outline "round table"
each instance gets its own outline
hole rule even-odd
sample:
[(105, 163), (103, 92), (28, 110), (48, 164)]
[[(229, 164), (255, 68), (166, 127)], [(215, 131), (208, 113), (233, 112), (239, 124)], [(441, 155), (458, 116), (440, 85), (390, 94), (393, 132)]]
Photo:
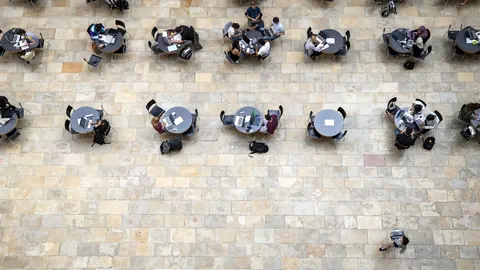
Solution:
[(463, 51), (469, 54), (475, 54), (479, 52), (480, 52), (480, 44), (476, 45), (471, 44), (473, 43), (468, 44), (466, 41), (467, 34), (468, 30), (472, 27), (466, 27), (460, 31), (457, 35), (456, 37), (455, 44), (457, 46)]
[(322, 50), (322, 53), (330, 54), (334, 54), (336, 53), (345, 47), (345, 42), (344, 38), (338, 31), (331, 29), (324, 29), (326, 30), (321, 30), (318, 35), (320, 35), (320, 33), (322, 33), (326, 36), (325, 39), (330, 38), (336, 39), (334, 44), (329, 44), (329, 48)]
[(15, 129), (18, 123), (18, 118), (16, 114), (14, 114), (12, 118), (4, 125), (1, 125), (0, 128), (0, 135), (4, 135), (10, 132)]
[[(340, 133), (343, 127), (344, 121), (343, 116), (337, 111), (329, 109), (320, 111), (316, 114), (314, 121), (314, 126), (316, 131), (321, 135), (327, 137), (332, 137)], [(325, 121), (332, 122), (327, 120), (333, 120), (333, 123), (327, 123), (330, 125), (326, 125)]]
[[(167, 118), (169, 118), (171, 114), (173, 119), (172, 124), (173, 125), (167, 126), (165, 128), (166, 130), (171, 133), (176, 134), (181, 134), (185, 132), (191, 127), (193, 119), (191, 112), (187, 109), (186, 108), (177, 106), (170, 109), (163, 114), (162, 117), (161, 121), (162, 121)], [(175, 125), (174, 121), (180, 117), (184, 120), (183, 121), (177, 125)], [(176, 114), (172, 116), (172, 113)]]
[(246, 36), (250, 39), (254, 39), (254, 38), (258, 39), (262, 39), (263, 38), (263, 34), (260, 32), (256, 30), (250, 30), (245, 32), (245, 36)]
[[(234, 121), (234, 125), (236, 129), (242, 133), (247, 134), (254, 133), (258, 131), (259, 131), (262, 126), (264, 121), (264, 117), (261, 112), (257, 109), (253, 107), (249, 106), (245, 106), (238, 110), (235, 114)], [(235, 125), (236, 120), (238, 116), (243, 116), (243, 117), (252, 115), (253, 111), (255, 114), (255, 119), (252, 124), (243, 122), (243, 125), (239, 126)]]
[[(184, 43), (174, 44), (170, 44), (165, 36), (164, 38), (162, 33), (158, 34), (156, 40), (156, 44), (151, 48), (155, 48), (160, 50), (168, 54), (173, 54), (178, 52), (183, 48), (188, 45), (192, 45), (192, 41), (188, 40), (184, 41)], [(176, 45), (177, 49), (169, 52), (168, 47), (172, 45)], [(163, 31), (168, 33), (174, 31), (173, 29), (168, 29), (168, 30)]]
[(387, 38), (389, 42), (388, 46), (394, 50), (396, 52), (400, 54), (408, 54), (412, 52), (413, 47), (409, 49), (404, 46), (406, 44), (400, 42), (394, 38), (393, 39), (393, 34), (398, 31), (405, 31), (407, 40), (408, 40), (407, 33), (408, 33), (408, 29), (401, 28), (394, 30), (392, 33), (387, 36)]
[(92, 115), (94, 116), (87, 118), (93, 122), (100, 120), (100, 117), (99, 112), (95, 109), (91, 107), (81, 107), (72, 112), (71, 117), (71, 129), (79, 133), (83, 134), (92, 132), (94, 128), (94, 124), (89, 127), (85, 128), (79, 125), (78, 120), (87, 115)]
[[(120, 49), (123, 44), (123, 35), (117, 29), (109, 28), (110, 29), (106, 29), (105, 33), (102, 35), (110, 35), (114, 37), (116, 42), (112, 43), (105, 43), (99, 40), (99, 39), (95, 40), (95, 43), (99, 51), (103, 52), (104, 53), (113, 53)], [(100, 45), (105, 45), (105, 47), (101, 47)]]
[[(19, 52), (23, 51), (21, 47), (20, 46), (16, 47), (15, 45), (18, 45), (15, 43), (11, 43), (11, 40), (13, 40), (15, 34), (12, 32), (14, 29), (11, 29), (4, 33), (4, 34), (1, 40), (0, 45), (8, 52)], [(29, 44), (30, 49), (34, 49), (38, 44)], [(15, 29), (20, 31), (22, 31), (24, 35), (25, 34), (25, 30), (21, 29)]]
[[(414, 119), (411, 123), (409, 122), (404, 120), (402, 116), (403, 116), (404, 113), (409, 111), (409, 107), (403, 107), (405, 108), (400, 108), (395, 115), (395, 124), (398, 129), (403, 132), (409, 127), (412, 128), (414, 134), (417, 134), (421, 132), (421, 130), (415, 122)], [(424, 114), (424, 112), (421, 113)]]

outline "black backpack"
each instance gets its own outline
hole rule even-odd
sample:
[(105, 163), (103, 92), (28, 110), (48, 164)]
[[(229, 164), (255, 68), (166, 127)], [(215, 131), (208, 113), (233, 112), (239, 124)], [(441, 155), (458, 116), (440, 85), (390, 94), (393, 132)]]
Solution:
[(396, 3), (395, 5), (394, 1), (390, 0), (381, 10), (381, 12), (380, 12), (382, 17), (388, 17), (390, 13), (397, 14), (396, 7)]
[(423, 144), (423, 148), (427, 150), (431, 150), (435, 144), (435, 139), (432, 135), (431, 137), (429, 137), (425, 139)]
[(406, 61), (404, 64), (404, 68), (408, 70), (413, 70), (415, 66), (415, 62), (411, 61)]
[(249, 155), (249, 157), (252, 157), (251, 154), (260, 153), (260, 154), (267, 153), (269, 150), (269, 146), (264, 143), (253, 141), (251, 141), (249, 145), (249, 148), (251, 152)]
[(104, 134), (99, 132), (95, 132), (93, 142), (91, 146), (92, 148), (93, 146), (93, 145), (97, 144), (102, 145), (106, 144), (110, 144), (105, 141), (105, 136)]
[(170, 153), (172, 151), (179, 151), (184, 147), (180, 138), (176, 138), (178, 139), (174, 139), (165, 141), (164, 140), (160, 146), (161, 155)]

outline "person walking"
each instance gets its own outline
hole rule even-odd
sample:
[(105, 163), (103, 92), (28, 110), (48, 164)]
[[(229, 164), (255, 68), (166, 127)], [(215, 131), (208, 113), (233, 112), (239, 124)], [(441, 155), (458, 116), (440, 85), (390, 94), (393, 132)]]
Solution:
[(409, 240), (405, 235), (403, 231), (404, 230), (394, 230), (391, 232), (390, 239), (393, 241), (390, 243), (385, 245), (381, 245), (383, 246), (379, 248), (379, 251), (385, 251), (390, 248), (393, 247), (397, 248), (401, 248), (401, 249), (400, 253), (404, 253), (406, 249), (409, 242)]

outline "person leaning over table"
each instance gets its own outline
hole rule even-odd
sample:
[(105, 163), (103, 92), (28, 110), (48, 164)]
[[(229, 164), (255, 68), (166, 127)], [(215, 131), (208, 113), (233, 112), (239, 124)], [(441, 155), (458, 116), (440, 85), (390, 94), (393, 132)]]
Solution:
[(227, 53), (231, 60), (235, 63), (239, 63), (239, 62), (241, 55), (241, 51), (239, 43), (239, 41), (234, 41), (232, 45), (231, 44), (230, 49)]
[(307, 40), (305, 44), (305, 49), (312, 60), (315, 60), (315, 57), (321, 55), (322, 53), (322, 51), (326, 44), (318, 42), (318, 41), (315, 34), (311, 34), (313, 35), (309, 38)]
[(426, 27), (422, 25), (418, 29), (410, 31), (409, 34), (409, 35), (412, 39), (416, 41), (418, 38), (422, 38), (423, 42), (424, 42), (429, 39), (429, 35), (428, 31)]
[(262, 39), (261, 39), (257, 41), (260, 43), (258, 44), (262, 45), (260, 49), (259, 48), (257, 52), (256, 51), (257, 59), (260, 60), (265, 58), (270, 54), (271, 46), (269, 41), (265, 41)]
[(87, 31), (92, 41), (99, 39), (100, 34), (104, 34), (105, 33), (105, 29), (103, 25), (104, 24), (98, 23), (96, 24), (91, 24), (88, 29)]
[(247, 16), (248, 22), (248, 29), (251, 30), (258, 30), (263, 31), (263, 27), (262, 14), (259, 7), (257, 6), (255, 1), (251, 1), (251, 7), (249, 7), (245, 13), (246, 18)]
[(236, 40), (240, 40), (242, 37), (244, 32), (240, 31), (240, 25), (237, 23), (232, 23), (232, 24), (227, 31), (227, 37), (234, 41)]
[(174, 38), (170, 41), (173, 43), (180, 44), (184, 43), (191, 42), (196, 50), (199, 50), (203, 48), (200, 44), (198, 39), (198, 35), (195, 31), (193, 27), (189, 27), (185, 25), (180, 25), (175, 28), (174, 31), (173, 37), (177, 37), (179, 34), (180, 38), (179, 39), (175, 38)]
[(402, 146), (407, 147), (407, 148), (414, 145), (416, 138), (414, 134), (413, 136), (413, 130), (411, 127), (407, 127), (405, 131), (402, 131), (398, 129), (395, 129), (395, 142), (401, 145)]
[(276, 115), (266, 115), (263, 125), (260, 129), (259, 131), (263, 133), (268, 133), (273, 135), (275, 131), (278, 126), (278, 116)]
[(264, 36), (263, 39), (266, 40), (274, 40), (285, 34), (285, 30), (284, 25), (280, 22), (278, 17), (274, 17), (273, 20), (273, 22), (270, 27), (271, 28), (273, 32), (273, 36)]

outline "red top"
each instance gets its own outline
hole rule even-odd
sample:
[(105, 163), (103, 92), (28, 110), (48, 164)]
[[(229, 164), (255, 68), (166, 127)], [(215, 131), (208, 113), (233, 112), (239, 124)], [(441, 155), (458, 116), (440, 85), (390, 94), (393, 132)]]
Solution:
[(156, 124), (152, 123), (153, 128), (159, 133), (161, 133), (165, 132), (164, 126), (162, 125), (160, 121), (155, 125)]
[(267, 132), (270, 134), (274, 134), (274, 132), (278, 125), (278, 116), (276, 115), (272, 115), (270, 120), (268, 121), (266, 127), (267, 125)]

